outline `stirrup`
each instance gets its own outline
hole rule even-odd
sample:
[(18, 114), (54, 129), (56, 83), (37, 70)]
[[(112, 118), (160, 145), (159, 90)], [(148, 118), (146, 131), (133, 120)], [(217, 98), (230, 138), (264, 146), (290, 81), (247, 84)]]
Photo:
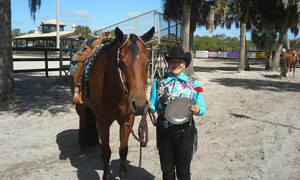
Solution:
[(82, 100), (82, 91), (80, 91), (79, 87), (74, 87), (74, 88), (73, 103), (76, 104), (83, 104), (84, 102)]

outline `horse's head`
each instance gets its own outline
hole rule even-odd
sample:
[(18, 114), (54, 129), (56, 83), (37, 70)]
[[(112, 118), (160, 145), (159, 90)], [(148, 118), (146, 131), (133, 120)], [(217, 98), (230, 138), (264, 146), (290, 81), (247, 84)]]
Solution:
[(115, 30), (116, 37), (121, 44), (118, 50), (117, 56), (118, 66), (121, 81), (123, 87), (127, 93), (128, 97), (128, 101), (131, 111), (136, 115), (140, 115), (145, 114), (149, 106), (149, 105), (146, 93), (147, 89), (148, 70), (148, 66), (150, 61), (149, 56), (145, 43), (151, 39), (154, 33), (154, 26), (150, 30), (140, 37), (134, 34), (124, 35), (122, 31), (117, 27)]

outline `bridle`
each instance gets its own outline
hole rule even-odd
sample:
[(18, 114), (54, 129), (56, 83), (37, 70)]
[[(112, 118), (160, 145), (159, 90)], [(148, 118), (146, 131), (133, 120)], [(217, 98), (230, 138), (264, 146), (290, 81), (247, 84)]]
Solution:
[[(139, 167), (141, 167), (141, 156), (142, 150), (141, 148), (146, 146), (148, 142), (148, 127), (146, 117), (147, 119), (147, 111), (142, 117), (138, 130), (138, 135), (139, 137), (136, 136), (133, 129), (129, 123), (129, 118), (131, 114), (131, 113), (130, 109), (129, 112), (126, 113), (126, 122), (125, 122), (130, 131), (130, 132), (137, 141), (140, 142), (140, 152)], [(122, 70), (120, 64), (121, 60), (120, 55), (121, 48), (128, 42), (131, 35), (135, 35), (144, 45), (146, 48), (146, 45), (144, 41), (138, 36), (135, 34), (128, 34), (126, 39), (122, 45), (118, 48), (117, 53), (117, 65), (120, 78), (123, 88), (126, 94), (125, 99), (126, 97), (127, 105), (127, 110), (128, 112), (129, 98), (128, 100), (129, 94), (128, 88), (124, 82), (122, 75)], [(152, 113), (149, 107), (148, 111), (150, 118), (154, 126), (156, 125), (156, 120), (155, 116), (153, 112)]]
[(117, 53), (117, 62), (118, 70), (121, 82), (124, 90), (125, 90), (127, 96), (129, 94), (128, 89), (128, 88), (124, 82), (122, 75), (122, 71), (120, 67), (120, 60), (121, 62), (120, 53), (121, 49), (128, 41), (131, 35), (135, 35), (144, 45), (146, 48), (146, 44), (145, 43), (138, 35), (134, 34), (128, 34), (126, 39), (122, 45), (118, 48)]

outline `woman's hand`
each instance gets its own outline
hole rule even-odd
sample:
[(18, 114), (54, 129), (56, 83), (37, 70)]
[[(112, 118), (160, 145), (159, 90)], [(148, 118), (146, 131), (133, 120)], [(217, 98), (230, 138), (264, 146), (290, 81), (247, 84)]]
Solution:
[(200, 106), (195, 104), (196, 105), (190, 105), (189, 108), (191, 112), (195, 115), (199, 114), (200, 110)]

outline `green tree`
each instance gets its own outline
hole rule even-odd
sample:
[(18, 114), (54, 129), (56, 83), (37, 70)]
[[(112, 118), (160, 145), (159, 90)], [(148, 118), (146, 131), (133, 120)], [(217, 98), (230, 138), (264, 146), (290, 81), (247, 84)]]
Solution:
[[(13, 39), (18, 36), (20, 36), (26, 33), (21, 33), (21, 30), (18, 28), (16, 28), (12, 30), (11, 33), (12, 39)], [(13, 42), (13, 46), (16, 46), (16, 42), (14, 40)]]
[(16, 29), (13, 29), (11, 33), (12, 37), (12, 38), (25, 34), (20, 32), (22, 31), (18, 28), (14, 28)]
[[(1, 38), (0, 47), (0, 102), (4, 102), (5, 103), (14, 101), (14, 81), (13, 66), (12, 49), (12, 45), (11, 41), (12, 41), (11, 18), (11, 1), (9, 0), (1, 0), (0, 3), (0, 40)], [(35, 13), (38, 8), (39, 10), (39, 8), (41, 4), (41, 0), (28, 0), (29, 4), (30, 11), (33, 19), (35, 20)]]
[(29, 30), (27, 34), (31, 34), (35, 32), (35, 30)]
[[(279, 66), (279, 56), (281, 52), (282, 46), (284, 42), (284, 36), (289, 28), (293, 34), (297, 35), (299, 31), (300, 15), (299, 10), (300, 12), (300, 0), (292, 0), (294, 1), (286, 0), (276, 0), (278, 1), (270, 0), (255, 0), (254, 2), (256, 11), (251, 19), (254, 19), (251, 23), (255, 30), (252, 34), (253, 40), (258, 46), (261, 46), (261, 43), (265, 42), (264, 48), (267, 52), (266, 66), (266, 70), (270, 69), (277, 70)], [(279, 37), (276, 43), (275, 42), (278, 33)], [(272, 51), (275, 50), (275, 54), (273, 58)]]
[[(219, 35), (215, 35), (211, 37), (205, 36), (201, 37), (197, 35), (194, 38), (194, 49), (196, 50), (200, 50), (219, 51), (223, 51), (236, 50), (240, 49), (240, 40), (236, 37), (227, 37), (223, 34)], [(248, 49), (255, 50), (256, 50), (255, 44), (250, 41), (248, 41), (246, 42)]]
[(275, 7), (274, 7), (273, 11), (275, 11), (277, 16), (276, 17), (275, 25), (276, 31), (278, 31), (279, 32), (278, 43), (275, 50), (275, 54), (271, 64), (271, 70), (275, 71), (279, 69), (279, 58), (281, 51), (283, 43), (284, 37), (288, 29), (290, 29), (292, 33), (296, 35), (299, 33), (300, 15), (300, 0), (278, 0)]
[(83, 36), (88, 39), (90, 39), (94, 37), (92, 34), (92, 33), (91, 29), (87, 26), (82, 26), (78, 25), (75, 30), (74, 33), (75, 35), (79, 35)]

